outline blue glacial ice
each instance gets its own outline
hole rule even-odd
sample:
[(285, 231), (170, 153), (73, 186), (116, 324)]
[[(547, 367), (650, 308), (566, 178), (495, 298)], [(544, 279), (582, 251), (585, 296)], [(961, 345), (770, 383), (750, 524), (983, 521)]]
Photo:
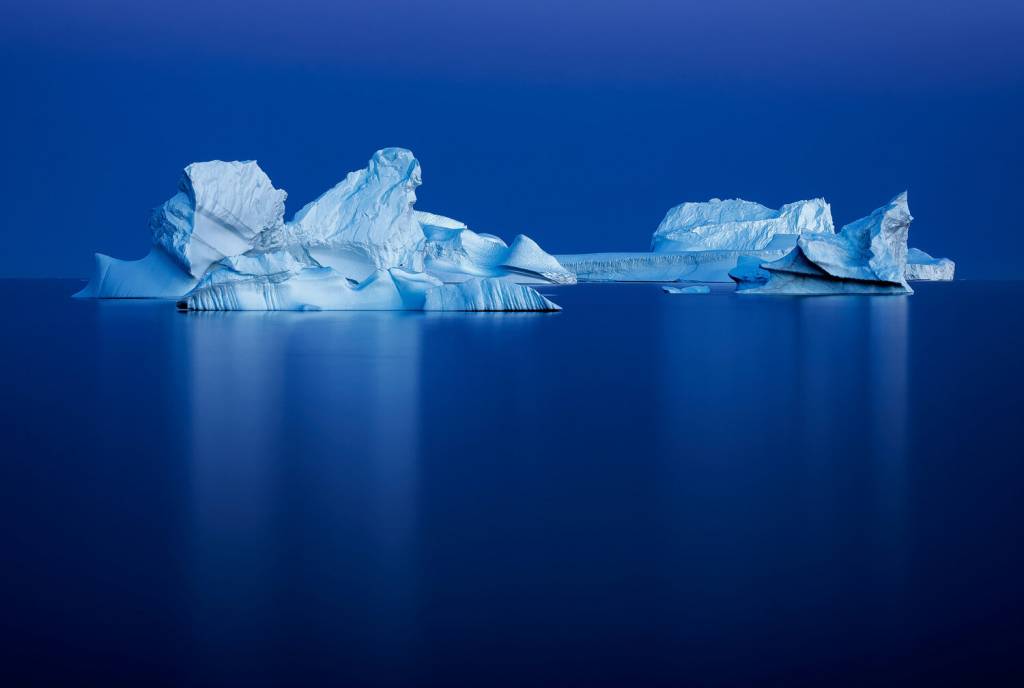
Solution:
[(813, 233), (801, 236), (795, 248), (779, 260), (756, 264), (748, 258), (741, 261), (731, 273), (739, 292), (747, 294), (909, 294), (913, 292), (906, 280), (907, 241), (911, 219), (905, 191), (868, 216), (844, 226), (838, 234)]

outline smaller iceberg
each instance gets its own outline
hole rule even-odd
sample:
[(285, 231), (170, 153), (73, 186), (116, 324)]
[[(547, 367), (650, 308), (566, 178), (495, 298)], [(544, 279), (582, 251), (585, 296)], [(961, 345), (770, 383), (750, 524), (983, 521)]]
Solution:
[(955, 272), (955, 263), (949, 258), (935, 258), (920, 249), (910, 248), (907, 255), (906, 279), (910, 281), (953, 281)]
[(907, 238), (912, 217), (909, 211), (906, 191), (868, 216), (847, 225), (837, 234), (814, 233), (801, 236), (794, 250), (778, 260), (756, 264), (749, 258), (741, 260), (730, 273), (741, 293), (782, 294), (913, 294), (906, 280), (907, 252)]
[(710, 294), (711, 290), (709, 286), (705, 285), (679, 286), (663, 285), (662, 289), (665, 293), (672, 294), (688, 294), (695, 295)]
[(670, 209), (652, 237), (651, 250), (657, 253), (718, 250), (757, 251), (792, 247), (801, 234), (833, 234), (834, 228), (829, 204), (821, 198), (790, 203), (777, 210), (771, 209), (758, 203), (738, 199), (724, 200), (715, 198), (707, 202), (687, 202)]

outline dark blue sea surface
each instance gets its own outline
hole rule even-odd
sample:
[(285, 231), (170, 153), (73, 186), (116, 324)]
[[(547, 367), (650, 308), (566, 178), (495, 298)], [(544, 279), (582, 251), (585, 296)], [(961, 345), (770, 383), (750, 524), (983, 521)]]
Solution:
[(166, 301), (72, 301), (76, 281), (0, 281), (3, 319), (2, 455), (0, 462), (0, 683), (86, 685), (403, 685), (478, 686), (1021, 685), (1024, 647), (1024, 419), (1024, 282), (919, 284), (913, 297), (739, 297), (720, 289), (708, 296), (667, 296), (655, 285), (597, 285), (543, 290), (566, 309), (558, 314), (281, 313), (179, 313)]

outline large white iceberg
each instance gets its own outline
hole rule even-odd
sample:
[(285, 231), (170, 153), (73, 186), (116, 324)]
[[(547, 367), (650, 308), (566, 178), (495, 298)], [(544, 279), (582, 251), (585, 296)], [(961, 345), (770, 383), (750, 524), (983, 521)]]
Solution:
[(790, 203), (775, 211), (757, 203), (739, 199), (721, 200), (716, 198), (706, 202), (687, 202), (670, 209), (652, 237), (651, 250), (660, 253), (717, 250), (760, 251), (766, 249), (788, 248), (795, 245), (797, 235), (810, 233), (834, 233), (830, 205), (821, 198)]
[(191, 164), (185, 168), (178, 184), (179, 192), (152, 212), (150, 226), (154, 247), (145, 258), (133, 261), (120, 260), (96, 253), (93, 274), (88, 285), (74, 296), (102, 298), (175, 298), (189, 290), (211, 265), (225, 257), (241, 254), (253, 248), (263, 233), (277, 231), (283, 223), (286, 192), (275, 188), (255, 161), (235, 162), (212, 161)]
[[(301, 209), (289, 223), (284, 221), (285, 192), (275, 188), (255, 162), (224, 162), (194, 163), (186, 168), (177, 195), (155, 210), (151, 220), (154, 249), (139, 261), (121, 261), (97, 253), (94, 274), (88, 286), (75, 296), (107, 298), (146, 297), (182, 299), (185, 306), (201, 310), (306, 308), (333, 309), (431, 309), (490, 310), (550, 310), (554, 305), (533, 291), (472, 280), (502, 278), (515, 283), (573, 283), (576, 277), (525, 235), (517, 236), (510, 247), (497, 237), (470, 231), (465, 224), (439, 215), (415, 211), (416, 189), (421, 183), (420, 165), (409, 150), (391, 147), (376, 152), (365, 169), (348, 174), (343, 181)], [(424, 283), (435, 289), (444, 282), (473, 282), (459, 289), (437, 290), (428, 307)], [(410, 300), (413, 287), (423, 293)]]
[(907, 240), (911, 219), (905, 191), (868, 216), (844, 226), (838, 234), (817, 233), (802, 235), (794, 249), (783, 258), (754, 266), (749, 259), (742, 261), (732, 273), (740, 293), (779, 294), (913, 294), (906, 280)]

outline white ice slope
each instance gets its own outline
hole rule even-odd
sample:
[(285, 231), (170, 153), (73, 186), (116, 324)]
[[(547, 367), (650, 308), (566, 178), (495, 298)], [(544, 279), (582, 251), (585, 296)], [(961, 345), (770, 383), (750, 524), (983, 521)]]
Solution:
[(366, 168), (349, 173), (342, 181), (297, 212), (291, 222), (263, 238), (259, 246), (263, 250), (274, 250), (288, 246), (303, 246), (322, 265), (334, 268), (349, 277), (361, 279), (381, 268), (400, 267), (407, 270), (421, 270), (424, 236), (413, 209), (416, 198), (416, 189), (421, 183), (421, 171), (419, 163), (410, 151), (400, 148), (388, 148), (377, 151), (371, 158)]
[(576, 281), (575, 275), (560, 264), (555, 257), (543, 251), (538, 244), (525, 235), (517, 235), (510, 246), (497, 236), (472, 231), (464, 223), (439, 215), (417, 211), (416, 215), (421, 224), (426, 239), (424, 247), (424, 269), (450, 282), (463, 281), (472, 277), (489, 277), (508, 276), (514, 281), (572, 284)]

